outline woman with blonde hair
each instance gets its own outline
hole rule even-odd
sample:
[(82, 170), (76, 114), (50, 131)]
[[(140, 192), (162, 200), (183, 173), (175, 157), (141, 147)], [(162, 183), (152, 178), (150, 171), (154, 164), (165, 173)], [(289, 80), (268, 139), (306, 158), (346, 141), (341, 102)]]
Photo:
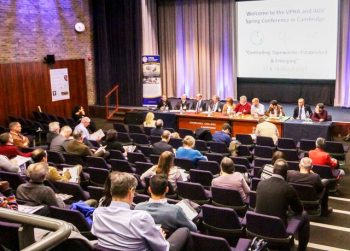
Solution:
[(155, 127), (155, 125), (156, 121), (154, 120), (155, 116), (154, 113), (150, 112), (149, 111), (146, 115), (145, 120), (143, 124), (144, 127)]
[(176, 157), (178, 158), (182, 158), (189, 159), (196, 164), (199, 160), (207, 160), (207, 157), (203, 155), (197, 150), (193, 149), (195, 145), (195, 139), (191, 136), (187, 135), (183, 140), (183, 146), (178, 148), (176, 152)]
[(229, 97), (227, 99), (226, 97), (226, 102), (223, 107), (222, 113), (225, 114), (229, 114), (233, 112), (236, 106), (233, 102), (233, 98)]
[(141, 175), (141, 181), (144, 182), (146, 177), (151, 177), (151, 176), (159, 174), (164, 175), (172, 186), (175, 191), (176, 189), (176, 182), (178, 181), (182, 181), (181, 174), (178, 168), (179, 167), (174, 166), (174, 154), (169, 151), (165, 151), (160, 155), (159, 159), (158, 164), (153, 166)]

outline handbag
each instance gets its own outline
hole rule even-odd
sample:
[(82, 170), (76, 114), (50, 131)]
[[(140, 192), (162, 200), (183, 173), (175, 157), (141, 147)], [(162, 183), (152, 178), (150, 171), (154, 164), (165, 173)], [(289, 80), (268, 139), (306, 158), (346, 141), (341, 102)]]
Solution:
[(260, 239), (256, 237), (252, 240), (252, 242), (248, 250), (251, 251), (268, 251), (267, 242), (262, 239)]

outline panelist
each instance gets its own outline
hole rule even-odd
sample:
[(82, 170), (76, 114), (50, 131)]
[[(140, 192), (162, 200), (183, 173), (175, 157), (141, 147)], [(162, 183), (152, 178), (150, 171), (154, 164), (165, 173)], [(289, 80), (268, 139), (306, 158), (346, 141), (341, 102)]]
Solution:
[(220, 104), (220, 100), (219, 96), (215, 95), (213, 95), (212, 98), (210, 105), (211, 111), (214, 112), (221, 112), (222, 110), (222, 105)]
[(324, 108), (324, 104), (322, 103), (318, 103), (315, 108), (315, 112), (311, 115), (311, 120), (315, 122), (320, 122), (329, 120), (328, 119), (328, 113)]
[(253, 98), (252, 101), (251, 110), (251, 114), (255, 116), (263, 116), (265, 112), (265, 108), (263, 104), (260, 103), (258, 98)]
[(226, 114), (230, 114), (230, 113), (234, 112), (235, 106), (234, 102), (233, 104), (233, 99), (232, 97), (228, 97), (227, 99), (226, 97), (226, 102), (223, 107), (222, 113)]
[(172, 108), (171, 104), (167, 98), (167, 96), (166, 95), (162, 95), (161, 99), (157, 106), (157, 109), (164, 111), (165, 110), (172, 110)]
[(272, 100), (268, 109), (265, 113), (266, 116), (273, 117), (285, 116), (285, 114), (282, 106), (278, 104), (277, 100)]
[(202, 94), (198, 93), (196, 96), (196, 100), (193, 104), (192, 106), (192, 110), (201, 111), (206, 111), (206, 104), (204, 100), (201, 98), (203, 97)]
[(181, 96), (181, 100), (176, 104), (175, 109), (178, 110), (188, 110), (190, 107), (190, 105), (188, 101), (187, 100), (187, 96), (188, 95), (184, 94)]
[(236, 106), (234, 110), (237, 114), (250, 114), (251, 110), (251, 106), (249, 102), (247, 102), (247, 97), (243, 95), (243, 96), (240, 97), (240, 101), (239, 102)]
[(298, 106), (294, 108), (293, 117), (294, 119), (305, 120), (306, 118), (310, 118), (312, 114), (312, 111), (310, 107), (311, 106), (305, 105), (305, 102), (303, 98), (299, 98), (298, 101)]

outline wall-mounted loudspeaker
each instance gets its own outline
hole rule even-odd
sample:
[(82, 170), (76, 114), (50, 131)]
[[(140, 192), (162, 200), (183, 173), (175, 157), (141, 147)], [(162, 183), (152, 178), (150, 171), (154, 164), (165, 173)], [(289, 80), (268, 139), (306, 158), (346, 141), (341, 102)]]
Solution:
[(44, 63), (49, 64), (54, 64), (55, 62), (55, 55), (48, 55), (50, 54), (46, 55), (46, 57), (44, 57)]

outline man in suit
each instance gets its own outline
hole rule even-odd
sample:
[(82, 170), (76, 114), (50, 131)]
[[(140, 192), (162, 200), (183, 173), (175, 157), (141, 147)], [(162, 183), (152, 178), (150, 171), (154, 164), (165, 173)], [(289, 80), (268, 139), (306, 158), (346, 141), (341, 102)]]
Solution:
[(294, 188), (286, 182), (288, 166), (286, 161), (282, 159), (277, 159), (274, 164), (273, 174), (271, 178), (261, 181), (258, 185), (256, 193), (256, 207), (255, 212), (280, 217), (284, 222), (288, 222), (287, 213), (289, 207), (294, 212), (296, 216), (294, 216), (298, 221), (298, 235), (299, 241), (298, 250), (306, 250), (307, 244), (309, 240), (310, 225), (309, 220), (303, 213), (303, 207)]
[(206, 104), (204, 100), (202, 98), (202, 94), (198, 93), (196, 96), (196, 100), (193, 104), (192, 106), (192, 110), (195, 110), (199, 112), (204, 111), (206, 111)]
[(216, 95), (213, 95), (210, 106), (212, 112), (222, 112), (223, 105), (221, 104), (220, 103), (220, 97)]
[(305, 120), (306, 118), (310, 118), (312, 114), (312, 111), (310, 107), (311, 106), (305, 105), (305, 102), (303, 98), (299, 98), (298, 101), (298, 105), (299, 106), (295, 107), (293, 114), (293, 118), (296, 119)]
[(173, 233), (177, 228), (185, 227), (192, 231), (197, 231), (197, 228), (195, 224), (187, 218), (183, 210), (180, 206), (169, 204), (167, 203), (166, 194), (169, 190), (167, 178), (162, 175), (153, 175), (150, 181), (149, 191), (151, 195), (151, 199), (147, 202), (140, 203), (136, 205), (135, 210), (143, 210), (149, 212), (153, 218), (156, 224), (161, 224), (162, 228), (167, 232)]
[(174, 151), (172, 146), (169, 143), (168, 145), (170, 138), (171, 134), (170, 131), (166, 130), (164, 130), (162, 135), (161, 137), (161, 141), (157, 142), (153, 144), (153, 150), (154, 154), (160, 155), (162, 152), (167, 151), (173, 152)]
[(157, 106), (157, 109), (164, 111), (165, 110), (172, 110), (172, 107), (170, 101), (168, 100), (166, 95), (162, 95), (161, 99)]
[(65, 148), (67, 141), (71, 135), (72, 131), (72, 129), (68, 126), (63, 126), (60, 131), (60, 134), (57, 136), (51, 141), (50, 148), (51, 151), (60, 152), (65, 152)]
[(327, 216), (332, 213), (333, 209), (330, 207), (328, 207), (328, 193), (327, 184), (323, 184), (320, 177), (317, 173), (312, 173), (311, 171), (312, 165), (312, 161), (309, 157), (305, 157), (300, 160), (299, 166), (300, 170), (299, 171), (293, 170), (289, 170), (287, 176), (287, 181), (299, 184), (307, 185), (311, 185), (315, 190), (318, 194), (318, 195), (321, 200), (321, 212), (322, 216)]
[(164, 130), (163, 127), (163, 120), (161, 119), (157, 119), (155, 125), (156, 127), (151, 129), (151, 136), (160, 136), (162, 135)]
[(187, 98), (186, 94), (184, 94), (181, 96), (181, 100), (177, 103), (176, 108), (176, 110), (187, 110), (191, 107), (190, 106), (189, 102), (187, 102)]

